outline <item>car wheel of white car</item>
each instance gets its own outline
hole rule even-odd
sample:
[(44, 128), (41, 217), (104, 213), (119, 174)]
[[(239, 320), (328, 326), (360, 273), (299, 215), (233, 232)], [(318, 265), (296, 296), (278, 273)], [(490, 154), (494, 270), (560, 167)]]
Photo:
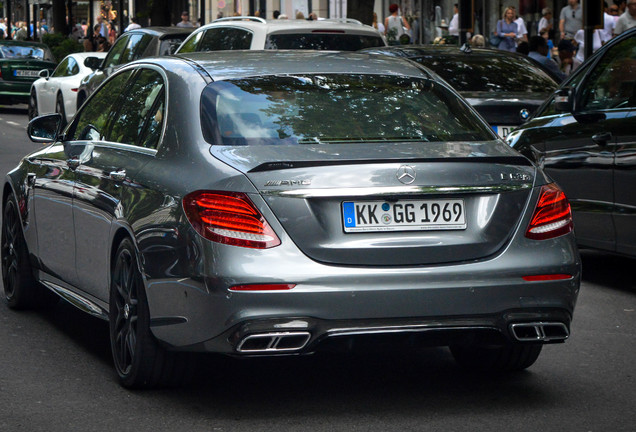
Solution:
[(61, 114), (62, 118), (62, 127), (66, 126), (67, 121), (64, 107), (64, 103), (63, 98), (61, 94), (58, 94), (56, 104), (56, 113), (57, 113)]
[(36, 91), (31, 91), (28, 107), (28, 116), (29, 120), (33, 119), (39, 115), (38, 111), (37, 102), (37, 98), (35, 92)]

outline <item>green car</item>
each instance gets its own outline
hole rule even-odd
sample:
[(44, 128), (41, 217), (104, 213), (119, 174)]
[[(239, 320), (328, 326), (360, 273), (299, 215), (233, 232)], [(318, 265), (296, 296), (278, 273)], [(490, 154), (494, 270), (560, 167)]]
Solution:
[(6, 105), (24, 103), (28, 103), (32, 83), (39, 78), (39, 72), (44, 69), (49, 69), (51, 73), (56, 66), (55, 60), (47, 45), (39, 43), (22, 41), (6, 41), (2, 40), (0, 43), (0, 105)]

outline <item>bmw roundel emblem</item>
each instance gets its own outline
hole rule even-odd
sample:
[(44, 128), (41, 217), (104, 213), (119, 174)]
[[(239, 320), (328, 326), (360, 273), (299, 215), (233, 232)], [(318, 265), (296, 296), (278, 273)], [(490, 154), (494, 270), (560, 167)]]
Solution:
[(526, 120), (529, 118), (530, 114), (529, 110), (525, 108), (520, 111), (520, 115), (521, 119)]

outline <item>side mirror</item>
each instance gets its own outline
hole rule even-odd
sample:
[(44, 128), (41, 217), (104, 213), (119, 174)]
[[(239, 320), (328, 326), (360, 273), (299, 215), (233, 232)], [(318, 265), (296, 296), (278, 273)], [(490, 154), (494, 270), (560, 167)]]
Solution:
[(39, 71), (38, 75), (39, 77), (48, 79), (50, 77), (50, 73), (48, 69), (44, 69), (40, 71)]
[(84, 65), (89, 68), (93, 70), (99, 69), (102, 63), (102, 59), (101, 59), (97, 57), (87, 57), (84, 61)]
[(555, 110), (558, 112), (572, 112), (574, 108), (574, 90), (571, 88), (564, 88), (556, 91), (554, 98), (555, 104)]
[(30, 121), (27, 127), (27, 134), (32, 141), (38, 143), (52, 143), (58, 138), (62, 127), (62, 117), (60, 113), (55, 113), (37, 117)]

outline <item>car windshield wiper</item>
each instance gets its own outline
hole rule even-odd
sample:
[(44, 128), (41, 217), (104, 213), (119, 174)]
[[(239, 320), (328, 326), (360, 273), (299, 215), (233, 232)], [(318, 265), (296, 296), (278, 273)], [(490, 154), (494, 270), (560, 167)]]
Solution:
[(354, 143), (367, 143), (390, 142), (425, 142), (432, 141), (427, 137), (418, 136), (416, 137), (347, 137), (307, 137), (298, 139), (298, 144), (331, 144)]

